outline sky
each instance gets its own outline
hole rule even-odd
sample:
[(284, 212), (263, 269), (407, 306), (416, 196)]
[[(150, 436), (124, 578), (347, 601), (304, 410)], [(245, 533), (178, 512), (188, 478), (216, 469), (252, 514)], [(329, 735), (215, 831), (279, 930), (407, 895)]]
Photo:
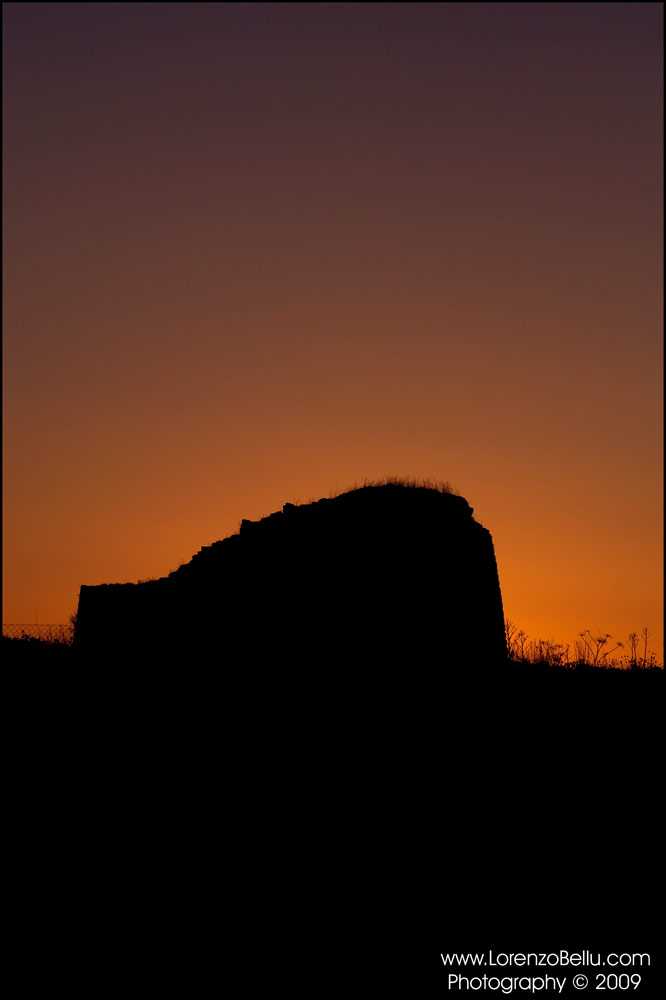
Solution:
[(5, 3), (4, 26), (4, 623), (63, 622), (76, 610), (79, 586), (165, 576), (203, 546), (237, 531), (239, 523), (388, 474), (447, 480), (466, 499), (493, 536), (506, 616), (531, 635), (570, 644), (586, 628), (622, 639), (646, 625), (662, 661), (662, 3)]

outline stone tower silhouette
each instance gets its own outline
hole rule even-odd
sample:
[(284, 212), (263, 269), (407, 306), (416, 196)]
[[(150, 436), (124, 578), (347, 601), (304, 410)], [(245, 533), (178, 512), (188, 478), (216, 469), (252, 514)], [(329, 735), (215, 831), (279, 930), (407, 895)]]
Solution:
[(472, 517), (473, 510), (462, 497), (435, 489), (390, 484), (363, 487), (329, 499), (298, 506), (291, 504), (257, 522), (243, 521), (239, 533), (204, 548), (169, 577), (140, 584), (81, 586), (75, 645), (80, 651), (148, 662), (168, 655), (238, 670), (248, 666), (277, 666), (278, 659), (295, 666), (388, 666), (392, 664), (492, 666), (506, 655), (502, 600), (491, 534)]

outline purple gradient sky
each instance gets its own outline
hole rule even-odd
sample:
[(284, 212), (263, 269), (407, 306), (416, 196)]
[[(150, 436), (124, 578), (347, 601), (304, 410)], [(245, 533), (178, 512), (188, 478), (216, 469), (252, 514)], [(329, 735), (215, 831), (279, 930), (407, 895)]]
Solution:
[(170, 571), (200, 547), (283, 505), (389, 473), (450, 479), (494, 536), (507, 616), (529, 632), (567, 642), (587, 626), (622, 637), (648, 623), (662, 659), (661, 593), (662, 453), (662, 4), (510, 4), (59, 4), (7, 3), (3, 6), (5, 77), (5, 621), (63, 621), (75, 608), (80, 584), (153, 577)]

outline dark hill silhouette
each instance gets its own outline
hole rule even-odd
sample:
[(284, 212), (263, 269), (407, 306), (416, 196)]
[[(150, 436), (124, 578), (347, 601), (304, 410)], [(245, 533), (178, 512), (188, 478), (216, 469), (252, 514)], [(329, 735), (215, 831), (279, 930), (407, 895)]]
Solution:
[[(285, 983), (292, 997), (338, 997), (360, 989), (371, 996), (441, 998), (448, 985), (441, 952), (652, 952), (663, 881), (657, 846), (661, 822), (661, 673), (514, 670), (499, 663), (480, 678), (478, 668), (503, 658), (502, 608), (492, 542), (463, 499), (436, 491), (382, 486), (296, 507), (292, 505), (205, 549), (169, 577), (148, 584), (82, 587), (76, 637), (80, 669), (25, 671), (27, 697), (8, 702), (20, 721), (20, 754), (34, 754), (25, 796), (40, 809), (26, 836), (41, 895), (52, 901), (52, 926), (63, 922), (62, 900), (72, 898), (72, 871), (81, 873), (80, 911), (88, 917), (91, 897), (111, 914), (110, 948), (136, 954), (190, 990), (214, 955), (213, 977), (234, 978), (263, 994)], [(88, 920), (90, 953), (108, 961), (98, 922)], [(646, 986), (657, 988), (656, 964), (640, 970)], [(563, 971), (511, 969), (506, 974)]]
[(387, 665), (408, 660), (443, 668), (463, 660), (488, 668), (498, 664), (506, 655), (501, 594), (491, 535), (475, 518), (466, 500), (443, 489), (388, 483), (358, 488), (338, 496), (298, 506), (291, 504), (257, 522), (243, 520), (239, 533), (201, 549), (190, 561), (165, 578), (145, 583), (81, 586), (75, 643), (80, 652), (143, 657), (183, 656), (233, 671), (250, 665), (273, 666), (285, 658), (289, 666)]

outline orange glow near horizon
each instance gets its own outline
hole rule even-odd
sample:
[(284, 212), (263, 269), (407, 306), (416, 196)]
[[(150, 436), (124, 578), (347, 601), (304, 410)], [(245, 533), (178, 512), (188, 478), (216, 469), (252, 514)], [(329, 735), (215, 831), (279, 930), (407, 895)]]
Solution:
[(62, 622), (75, 611), (80, 585), (165, 576), (202, 547), (291, 502), (305, 502), (387, 474), (449, 480), (493, 535), (506, 616), (531, 635), (571, 644), (586, 627), (625, 641), (629, 632), (651, 627), (650, 646), (662, 663), (661, 6), (653, 5), (147, 5), (12, 5), (5, 6), (5, 265), (4, 622)]

